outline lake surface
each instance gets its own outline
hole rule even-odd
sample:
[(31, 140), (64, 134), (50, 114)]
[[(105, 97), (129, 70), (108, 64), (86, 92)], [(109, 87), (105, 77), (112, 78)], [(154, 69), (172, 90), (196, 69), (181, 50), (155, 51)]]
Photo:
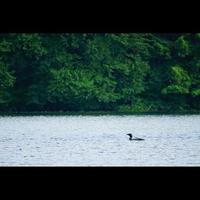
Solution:
[[(0, 117), (0, 166), (200, 166), (200, 115), (141, 115), (105, 116), (28, 116)], [(144, 138), (144, 141), (129, 141), (126, 134), (130, 132), (135, 136)]]

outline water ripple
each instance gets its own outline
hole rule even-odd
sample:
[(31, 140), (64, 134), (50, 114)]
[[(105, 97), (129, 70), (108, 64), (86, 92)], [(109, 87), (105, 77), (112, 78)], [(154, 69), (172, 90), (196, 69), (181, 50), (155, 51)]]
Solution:
[[(126, 166), (158, 166), (162, 165), (170, 166), (200, 165), (200, 115), (176, 116), (165, 116), (97, 116), (99, 117), (89, 116), (57, 116), (17, 117), (0, 117), (0, 144), (0, 165), (28, 165), (39, 165), (90, 166), (111, 166), (109, 165)], [(145, 141), (139, 142), (129, 141), (126, 133), (131, 132), (137, 137), (145, 138)]]

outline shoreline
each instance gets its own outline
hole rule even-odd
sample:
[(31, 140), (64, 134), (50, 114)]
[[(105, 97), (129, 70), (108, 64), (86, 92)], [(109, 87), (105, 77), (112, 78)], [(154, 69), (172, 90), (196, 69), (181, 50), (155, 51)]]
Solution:
[(46, 116), (69, 116), (71, 115), (76, 116), (80, 115), (85, 116), (93, 116), (110, 115), (199, 115), (200, 113), (199, 111), (195, 111), (175, 112), (123, 112), (105, 111), (76, 111), (78, 112), (72, 111), (50, 111), (29, 111), (24, 112), (0, 112), (0, 116), (37, 116), (41, 115)]

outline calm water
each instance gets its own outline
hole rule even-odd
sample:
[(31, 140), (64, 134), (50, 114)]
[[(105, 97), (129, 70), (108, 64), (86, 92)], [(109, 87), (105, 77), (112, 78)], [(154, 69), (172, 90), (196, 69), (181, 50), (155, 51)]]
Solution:
[[(200, 166), (200, 115), (186, 115), (180, 116), (164, 115), (162, 116), (150, 115), (144, 116), (45, 116), (19, 117), (0, 117), (0, 166), (27, 166), (31, 165), (38, 166), (113, 166), (179, 166)], [(131, 131), (135, 136), (145, 138), (145, 141), (129, 141), (126, 134)]]

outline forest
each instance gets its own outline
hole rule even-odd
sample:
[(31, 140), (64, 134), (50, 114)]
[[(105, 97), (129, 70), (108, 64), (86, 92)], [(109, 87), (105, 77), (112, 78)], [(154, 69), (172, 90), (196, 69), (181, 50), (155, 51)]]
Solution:
[(200, 111), (200, 33), (0, 33), (0, 112), (46, 111), (108, 111), (141, 113), (146, 112), (170, 112), (193, 111)]

